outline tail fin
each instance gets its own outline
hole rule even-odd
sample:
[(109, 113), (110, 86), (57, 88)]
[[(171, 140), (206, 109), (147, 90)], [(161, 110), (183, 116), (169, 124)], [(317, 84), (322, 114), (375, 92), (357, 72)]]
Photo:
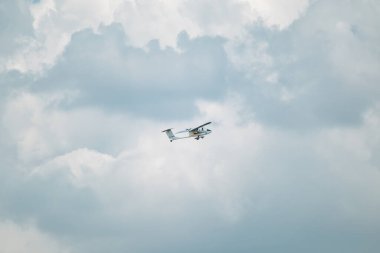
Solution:
[(161, 132), (165, 132), (170, 140), (171, 141), (175, 140), (176, 139), (177, 139), (171, 130), (171, 129), (172, 128), (168, 129)]

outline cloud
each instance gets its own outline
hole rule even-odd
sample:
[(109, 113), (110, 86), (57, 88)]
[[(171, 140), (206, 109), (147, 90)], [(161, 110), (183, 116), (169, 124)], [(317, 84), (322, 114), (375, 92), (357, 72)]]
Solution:
[[(39, 94), (38, 95), (25, 92), (19, 92), (9, 97), (7, 105), (5, 106), (2, 119), (4, 132), (8, 140), (17, 150), (17, 155), (19, 160), (29, 163), (39, 162), (63, 152), (67, 152), (71, 150), (85, 147), (113, 153), (117, 152), (126, 147), (134, 140), (138, 137), (139, 128), (145, 126), (146, 122), (133, 119), (125, 115), (118, 115), (110, 116), (102, 111), (95, 108), (80, 108), (73, 110), (66, 110), (65, 108), (78, 94), (70, 92), (62, 92)], [(97, 127), (93, 126), (94, 122), (97, 122)], [(117, 141), (121, 145), (115, 145)], [(125, 131), (126, 127), (129, 131)]]
[(112, 111), (128, 110), (128, 112), (153, 117), (170, 118), (191, 116), (194, 112), (193, 98), (219, 98), (226, 91), (229, 82), (228, 77), (230, 71), (230, 66), (223, 48), (223, 39), (218, 37), (204, 37), (191, 40), (185, 32), (179, 34), (178, 43), (183, 52), (178, 52), (172, 48), (160, 49), (158, 41), (150, 41), (147, 50), (126, 46), (123, 42), (125, 37), (119, 24), (101, 28), (99, 34), (95, 34), (90, 30), (83, 31), (74, 35), (72, 41), (65, 51), (60, 61), (43, 77), (35, 81), (32, 85), (33, 90), (58, 90), (62, 88), (78, 91), (80, 95), (73, 106), (83, 106), (97, 104)]
[[(24, 34), (31, 43), (20, 44), (4, 55), (7, 63), (15, 63), (0, 73), (0, 114), (0, 231), (11, 250), (25, 251), (24, 244), (32, 245), (32, 250), (55, 252), (253, 252), (378, 252), (379, 216), (379, 134), (380, 114), (378, 92), (378, 23), (376, 2), (316, 1), (288, 1), (286, 5), (279, 1), (232, 1), (163, 1), (152, 4), (147, 1), (95, 1), (87, 12), (87, 2), (61, 1), (34, 1), (30, 4), (5, 2), (14, 12), (21, 13), (18, 27), (7, 43)], [(161, 131), (170, 127), (180, 130), (211, 121), (213, 133), (202, 140), (188, 139), (171, 143)], [(17, 245), (14, 238), (21, 238)]]
[(51, 253), (66, 253), (70, 252), (67, 248), (63, 247), (60, 243), (51, 238), (37, 229), (32, 225), (20, 226), (12, 222), (8, 221), (2, 221), (0, 224), (0, 234), (2, 241), (1, 250), (4, 252), (22, 253), (29, 252), (34, 251), (32, 252)]
[[(308, 9), (307, 14), (293, 23), (284, 31), (269, 30), (264, 27), (253, 27), (251, 33), (242, 40), (228, 42), (227, 47), (228, 56), (245, 75), (246, 79), (242, 88), (258, 117), (269, 124), (286, 126), (292, 128), (317, 127), (329, 125), (342, 125), (359, 124), (363, 112), (371, 106), (377, 100), (378, 88), (374, 81), (379, 79), (378, 73), (374, 70), (379, 63), (377, 53), (378, 38), (372, 35), (372, 31), (377, 29), (377, 22), (376, 7), (369, 9), (367, 5), (358, 4), (348, 5), (343, 1), (339, 1), (333, 4), (323, 0), (312, 4)], [(361, 15), (350, 15), (355, 12)]]
[(28, 5), (23, 1), (16, 1), (4, 0), (0, 5), (0, 48), (0, 53), (2, 56), (0, 60), (0, 72), (1, 74), (4, 70), (7, 58), (10, 57), (17, 52), (17, 50), (21, 48), (27, 44), (28, 40), (27, 38), (33, 35), (33, 29), (31, 25), (32, 19), (28, 9)]
[[(74, 234), (79, 230), (85, 249), (93, 249), (92, 242), (98, 236), (111, 236), (113, 230), (120, 231), (114, 239), (118, 241), (131, 231), (131, 227), (148, 226), (144, 223), (147, 216), (151, 218), (153, 232), (155, 226), (175, 226), (176, 221), (187, 227), (191, 226), (187, 218), (192, 205), (202, 205), (193, 209), (194, 219), (197, 223), (216, 213), (222, 221), (232, 222), (240, 217), (241, 208), (234, 198), (239, 187), (233, 183), (229, 192), (226, 187), (230, 183), (225, 176), (234, 177), (235, 172), (230, 170), (226, 164), (211, 153), (206, 156), (202, 153), (214, 148), (212, 146), (200, 148), (196, 146), (189, 152), (185, 143), (170, 147), (166, 137), (150, 131), (146, 128), (142, 128), (144, 134), (131, 150), (127, 149), (116, 156), (112, 156), (86, 149), (80, 149), (49, 159), (33, 169), (30, 175), (16, 185), (6, 183), (3, 211), (15, 220), (24, 220), (32, 215), (36, 220), (38, 225), (51, 233), (65, 237), (69, 237), (70, 241), (76, 241)], [(232, 117), (236, 117), (234, 112), (215, 104), (203, 103), (204, 117), (210, 117), (209, 113), (220, 113), (218, 117), (226, 119)], [(231, 129), (231, 141), (236, 145), (235, 149), (242, 151), (238, 140), (240, 132)], [(156, 246), (163, 247), (175, 234), (175, 230), (170, 230), (162, 235), (164, 242)], [(258, 138), (260, 129), (251, 125), (247, 131), (252, 138)], [(199, 167), (195, 169), (187, 166), (191, 160), (198, 161)], [(139, 237), (135, 243), (135, 247), (142, 247), (141, 241), (143, 237)], [(124, 242), (120, 247), (113, 250), (119, 251), (128, 246)], [(113, 249), (105, 245), (100, 245), (101, 250)], [(19, 199), (28, 199), (28, 202), (16, 201)], [(71, 211), (67, 211), (66, 205), (71, 205)], [(155, 235), (147, 231), (149, 238)], [(223, 152), (230, 152), (226, 147)], [(85, 218), (89, 213), (93, 214)]]
[(75, 5), (73, 1), (64, 1), (45, 0), (31, 3), (25, 8), (25, 12), (33, 18), (33, 35), (26, 38), (27, 43), (19, 50), (8, 58), (5, 64), (5, 70), (16, 70), (25, 73), (31, 72), (34, 73), (41, 73), (44, 69), (52, 67), (56, 60), (70, 41), (72, 34), (83, 29), (91, 28), (95, 30), (102, 24), (109, 24), (112, 20), (113, 7), (117, 1), (111, 1), (107, 2), (101, 1), (82, 2), (82, 5)]
[(259, 14), (260, 17), (267, 26), (273, 26), (277, 27), (281, 29), (285, 29), (301, 16), (309, 4), (309, 0), (302, 0), (280, 1), (274, 1), (272, 0), (268, 1), (252, 0), (247, 1), (250, 6), (252, 10)]
[[(199, 118), (193, 120), (199, 122), (211, 118), (216, 122), (213, 126), (214, 133), (204, 143), (192, 140), (170, 143), (165, 135), (156, 134), (164, 125), (145, 124), (140, 127), (140, 133), (131, 146), (113, 155), (89, 149), (78, 148), (53, 156), (48, 156), (31, 169), (17, 184), (6, 184), (3, 197), (3, 212), (13, 219), (20, 221), (33, 217), (40, 228), (56, 236), (65, 238), (80, 251), (150, 251), (154, 248), (158, 251), (176, 250), (185, 247), (190, 251), (223, 251), (227, 247), (237, 247), (243, 251), (252, 249), (274, 251), (273, 236), (277, 238), (276, 243), (288, 251), (310, 249), (313, 253), (323, 249), (360, 251), (368, 245), (377, 246), (370, 231), (377, 231), (379, 222), (375, 212), (380, 204), (376, 199), (377, 169), (371, 164), (377, 153), (367, 153), (379, 145), (377, 141), (369, 137), (377, 133), (379, 120), (377, 106), (367, 113), (365, 123), (361, 128), (329, 129), (304, 134), (267, 128), (253, 121), (242, 100), (233, 96), (223, 103), (198, 102)], [(338, 241), (354, 235), (355, 239), (343, 246)], [(122, 125), (118, 131), (110, 124), (106, 126), (119, 134), (128, 126)], [(77, 109), (80, 115), (84, 116), (89, 112)], [(219, 241), (230, 240), (227, 246)], [(182, 123), (184, 127), (196, 122)], [(28, 202), (15, 201), (28, 198)], [(57, 117), (67, 117), (64, 112)], [(77, 133), (82, 132), (82, 128), (76, 128)], [(237, 238), (246, 241), (242, 245)], [(55, 111), (49, 104), (44, 105)], [(357, 229), (361, 235), (355, 236)], [(374, 194), (368, 195), (368, 189)], [(301, 237), (304, 243), (298, 243)], [(153, 242), (147, 245), (144, 241)]]
[[(244, 32), (245, 26), (255, 22), (263, 16), (264, 24), (271, 26), (286, 27), (299, 17), (299, 13), (307, 7), (307, 1), (294, 1), (288, 4), (284, 15), (279, 15), (278, 8), (276, 3), (263, 4), (259, 1), (228, 0), (217, 3), (213, 1), (201, 1), (197, 3), (193, 1), (162, 1), (153, 3), (149, 1), (122, 1), (118, 0), (98, 1), (82, 1), (79, 5), (76, 1), (44, 0), (30, 3), (29, 8), (24, 4), (24, 12), (33, 19), (33, 35), (25, 38), (26, 42), (21, 49), (8, 57), (2, 65), (7, 70), (15, 70), (25, 73), (40, 73), (53, 66), (71, 40), (71, 36), (77, 32), (90, 28), (95, 31), (101, 26), (113, 23), (121, 23), (127, 38), (128, 44), (137, 47), (143, 47), (151, 40), (159, 40), (162, 45), (176, 47), (176, 36), (183, 31), (188, 32), (192, 37), (205, 36), (220, 36), (231, 38)], [(208, 14), (202, 12), (206, 10), (216, 10), (211, 14), (213, 18), (208, 20)]]

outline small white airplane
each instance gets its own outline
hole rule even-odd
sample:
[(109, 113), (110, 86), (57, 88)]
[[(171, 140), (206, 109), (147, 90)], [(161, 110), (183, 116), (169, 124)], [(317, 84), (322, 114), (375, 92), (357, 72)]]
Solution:
[(176, 134), (181, 134), (179, 135), (174, 135), (171, 129), (173, 129), (172, 128), (161, 131), (166, 133), (171, 143), (174, 139), (175, 140), (194, 137), (197, 140), (201, 139), (199, 138), (204, 138), (204, 136), (211, 133), (212, 131), (209, 129), (204, 129), (203, 127), (209, 124), (211, 124), (211, 122), (208, 122), (206, 123), (194, 128), (190, 128), (182, 131), (177, 132)]

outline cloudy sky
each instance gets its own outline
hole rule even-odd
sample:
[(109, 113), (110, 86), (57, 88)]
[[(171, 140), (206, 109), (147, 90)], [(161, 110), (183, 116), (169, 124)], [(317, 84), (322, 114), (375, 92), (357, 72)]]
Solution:
[[(375, 0), (37, 0), (0, 0), (0, 253), (64, 253), (239, 252), (375, 253), (380, 251), (380, 60), (380, 2)], [(172, 126), (177, 130), (195, 126), (211, 120), (212, 134), (199, 141), (188, 139), (171, 143), (161, 131)]]

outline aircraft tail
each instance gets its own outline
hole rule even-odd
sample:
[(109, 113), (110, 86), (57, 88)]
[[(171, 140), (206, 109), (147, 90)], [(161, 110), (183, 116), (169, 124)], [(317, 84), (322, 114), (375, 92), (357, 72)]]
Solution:
[(161, 132), (165, 132), (170, 140), (171, 141), (175, 140), (176, 139), (177, 139), (173, 133), (171, 129), (166, 129), (168, 130), (164, 130)]

